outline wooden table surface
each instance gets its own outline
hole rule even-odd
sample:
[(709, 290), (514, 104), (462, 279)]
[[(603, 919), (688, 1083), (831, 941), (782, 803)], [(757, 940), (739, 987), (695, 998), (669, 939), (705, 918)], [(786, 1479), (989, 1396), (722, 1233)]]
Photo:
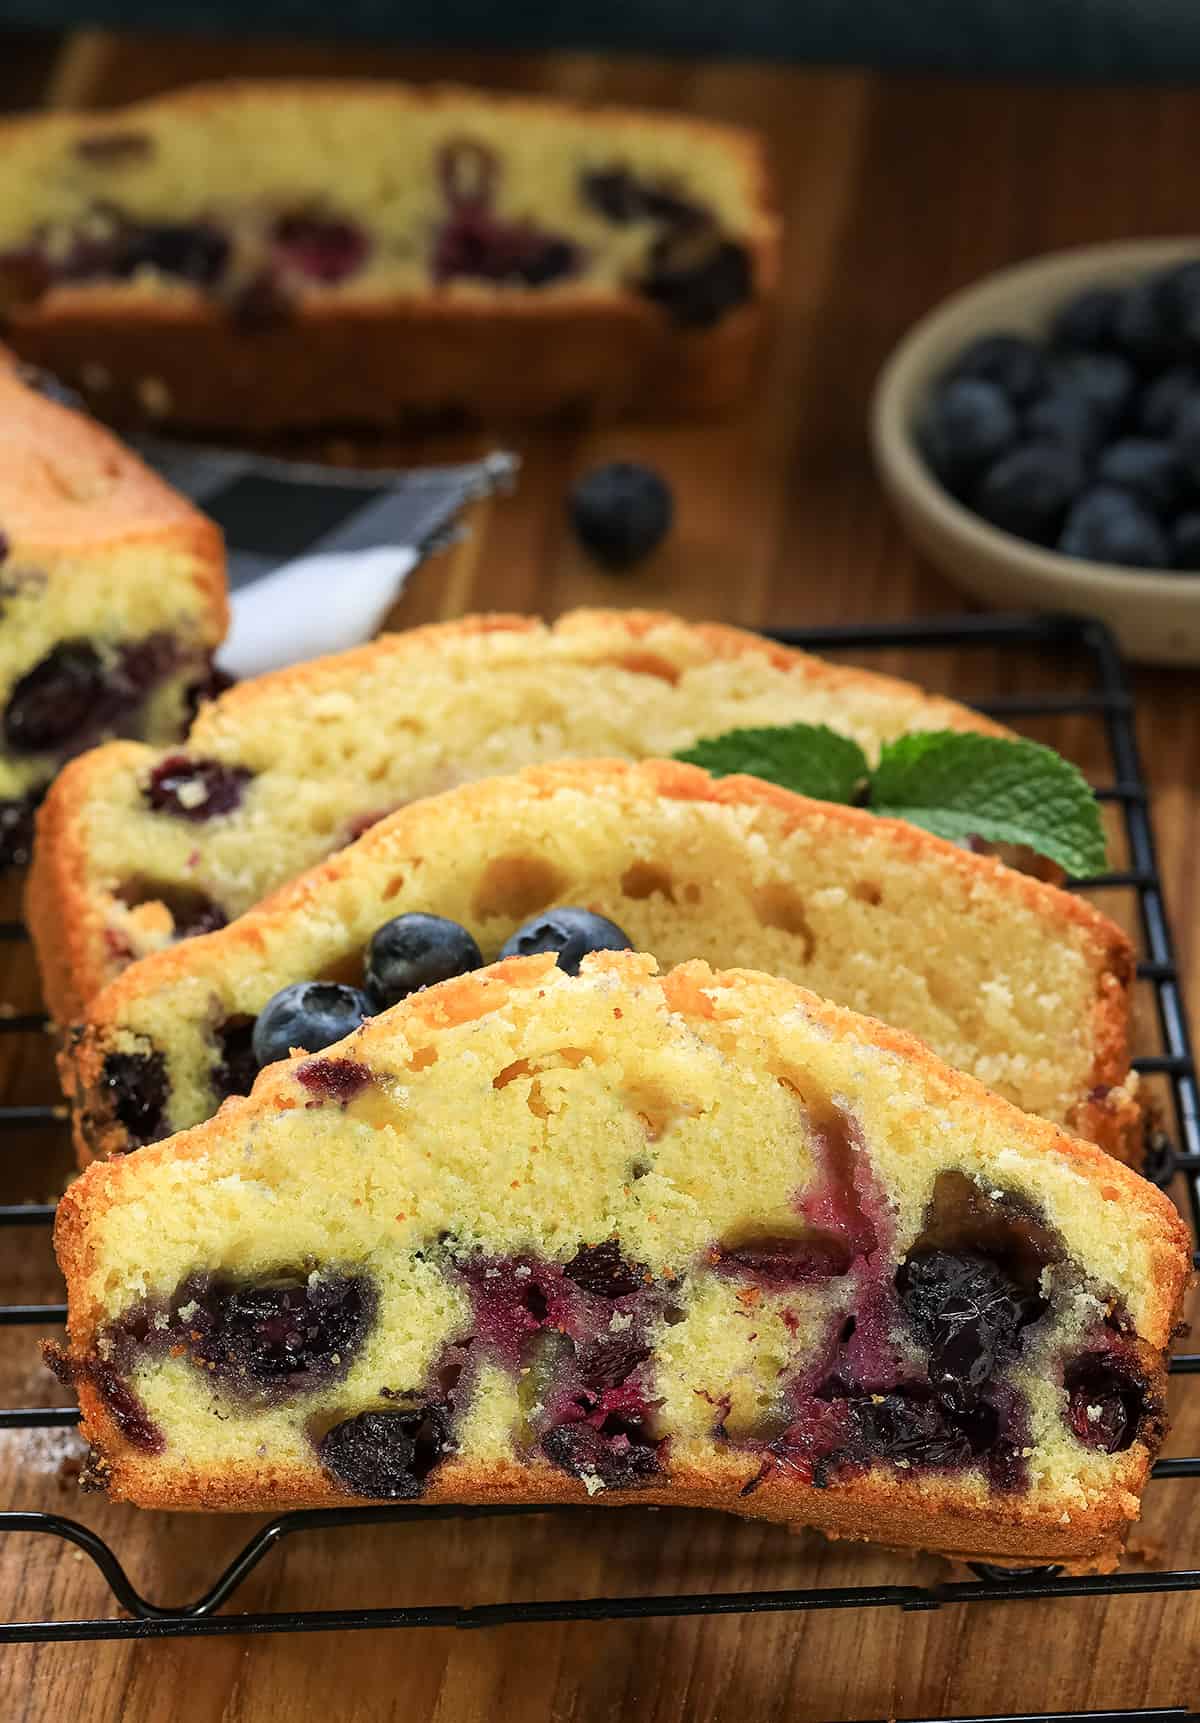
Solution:
[[(890, 344), (935, 299), (997, 265), (1067, 243), (1193, 230), (1200, 92), (1000, 86), (869, 75), (592, 58), (441, 60), (395, 52), (81, 37), (63, 46), (10, 43), (0, 103), (104, 104), (221, 72), (339, 72), (475, 79), (495, 86), (661, 105), (763, 126), (773, 146), (787, 231), (782, 308), (754, 401), (730, 422), (517, 436), (526, 463), (518, 496), (485, 506), (466, 545), (420, 572), (400, 608), (405, 622), (494, 607), (552, 613), (579, 603), (656, 605), (749, 625), (821, 623), (951, 612), (963, 601), (909, 551), (872, 478), (863, 426), (870, 384)], [(1196, 1598), (1179, 1594), (1096, 1600), (608, 1624), (25, 1647), (0, 1652), (0, 1716), (14, 1723), (120, 1719), (125, 1723), (297, 1723), (311, 1719), (396, 1719), (398, 1723), (617, 1723), (770, 1723), (1190, 1704), (1200, 1698)], [(629, 1514), (312, 1533), (275, 1552), (238, 1592), (238, 1608), (337, 1607), (785, 1586), (938, 1582), (943, 1565), (694, 1514)], [(147, 1596), (169, 1604), (198, 1596), (258, 1522), (141, 1516), (75, 1494), (76, 1439), (65, 1431), (0, 1435), (0, 1503), (70, 1513), (106, 1534)], [(1142, 672), (1136, 682), (1166, 882), (1186, 972), (1196, 982), (1200, 942), (1194, 935), (1199, 679), (1186, 673)], [(676, 489), (679, 527), (652, 565), (625, 579), (594, 572), (566, 532), (562, 496), (571, 476), (592, 460), (621, 455), (660, 465)], [(0, 1547), (0, 1612), (30, 1617), (105, 1612), (110, 1600), (88, 1561), (48, 1540), (11, 1536)], [(963, 696), (1069, 678), (1071, 668), (987, 652), (887, 654), (886, 665)], [(1183, 1481), (1152, 1485), (1128, 1569), (1200, 1566), (1200, 1489)], [(61, 1396), (37, 1363), (28, 1331), (10, 1330), (0, 1357), (0, 1404), (49, 1404)], [(41, 1132), (7, 1160), (4, 1201), (52, 1195), (66, 1158)], [(41, 1231), (7, 1247), (4, 1298), (58, 1296)], [(21, 1037), (0, 1078), (0, 1099), (54, 1097), (48, 1049)], [(1035, 732), (1098, 770), (1101, 739), (1087, 719)], [(1184, 1398), (1177, 1381), (1170, 1453), (1200, 1448), (1200, 1392)], [(390, 447), (391, 458), (451, 459), (482, 440), (444, 437)], [(26, 955), (11, 956), (0, 996), (22, 1009), (37, 1001)]]

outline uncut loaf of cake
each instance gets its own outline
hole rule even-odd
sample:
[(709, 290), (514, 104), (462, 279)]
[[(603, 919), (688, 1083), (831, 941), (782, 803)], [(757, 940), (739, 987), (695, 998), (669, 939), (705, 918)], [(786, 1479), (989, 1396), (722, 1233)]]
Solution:
[(551, 413), (688, 412), (726, 407), (744, 392), (778, 265), (778, 229), (758, 140), (742, 130), (673, 117), (444, 88), (416, 89), (380, 82), (229, 82), (179, 91), (105, 114), (28, 116), (0, 126), (0, 319), (15, 347), (88, 389), (108, 413), (259, 430), (326, 423), (385, 423), (404, 413), (455, 410), (502, 419)]
[(468, 929), (489, 960), (527, 918), (564, 903), (604, 915), (665, 966), (693, 957), (762, 969), (921, 1036), (939, 1055), (1023, 1107), (1133, 1160), (1141, 1152), (1126, 1040), (1133, 956), (1126, 934), (1085, 901), (900, 822), (800, 797), (750, 776), (714, 778), (679, 762), (569, 761), (468, 785), (411, 805), (374, 826), (359, 841), (277, 891), (220, 932), (176, 944), (133, 965), (96, 997), (59, 1059), (81, 1158), (122, 1152), (203, 1121), (231, 1094), (248, 1092), (259, 1069), (252, 1044), (255, 1019), (278, 989), (300, 981), (335, 980), (363, 987), (365, 947), (384, 923), (416, 912), (444, 917)]
[(91, 1164), (60, 1203), (55, 1239), (69, 1295), (68, 1347), (56, 1365), (77, 1387), (96, 1478), (118, 1498), (153, 1507), (261, 1510), (371, 1500), (657, 1503), (715, 1507), (893, 1544), (1017, 1562), (1112, 1561), (1164, 1432), (1165, 1352), (1191, 1270), (1186, 1230), (1166, 1197), (1118, 1163), (943, 1066), (921, 1043), (773, 977), (690, 962), (660, 978), (650, 957), (605, 952), (569, 977), (550, 955), (512, 960), (417, 993), (326, 1052), (276, 1064), (206, 1124), (130, 1156)]
[(227, 611), (223, 548), (217, 528), (97, 424), (56, 397), (53, 384), (18, 365), (0, 348), (0, 868), (28, 860), (35, 805), (64, 759), (116, 734), (161, 744), (184, 734), (198, 700), (211, 686), (211, 654), (225, 634)]
[(218, 927), (400, 805), (456, 784), (568, 755), (635, 757), (672, 754), (702, 737), (739, 725), (822, 722), (854, 737), (873, 755), (884, 740), (913, 729), (975, 729), (998, 733), (982, 716), (895, 679), (833, 665), (737, 630), (638, 611), (579, 611), (550, 626), (528, 617), (478, 617), (412, 631), (245, 683), (203, 708), (181, 752), (112, 744), (70, 765), (40, 813), (41, 839), (29, 883), (28, 912), (50, 1012), (62, 1026), (77, 1019), (87, 1001), (133, 960), (180, 937)]

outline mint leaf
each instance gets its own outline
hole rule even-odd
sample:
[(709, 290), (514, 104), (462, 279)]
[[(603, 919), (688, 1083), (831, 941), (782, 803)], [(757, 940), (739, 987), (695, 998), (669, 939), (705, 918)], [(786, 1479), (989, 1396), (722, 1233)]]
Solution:
[(868, 777), (868, 760), (857, 742), (825, 726), (796, 723), (789, 726), (737, 729), (703, 740), (674, 756), (680, 760), (701, 766), (717, 777), (743, 772), (770, 781), (796, 793), (834, 803), (851, 803)]
[(1104, 870), (1106, 846), (1097, 803), (1079, 770), (1049, 748), (1024, 739), (1007, 739), (962, 731), (912, 732), (885, 745), (871, 780), (870, 807), (876, 813), (908, 821), (947, 839), (960, 840), (974, 833), (987, 841), (1023, 844), (1054, 861), (1078, 879)]

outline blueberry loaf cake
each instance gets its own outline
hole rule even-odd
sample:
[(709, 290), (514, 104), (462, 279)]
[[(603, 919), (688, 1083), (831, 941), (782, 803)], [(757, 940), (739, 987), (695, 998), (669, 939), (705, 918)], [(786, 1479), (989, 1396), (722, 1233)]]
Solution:
[(327, 1051), (278, 1063), (204, 1125), (131, 1156), (91, 1164), (60, 1204), (56, 1241), (69, 1292), (68, 1348), (56, 1364), (77, 1386), (96, 1479), (142, 1506), (263, 1510), (361, 1500), (607, 1502), (710, 1506), (904, 1546), (1018, 1561), (1113, 1560), (1164, 1430), (1165, 1352), (1191, 1271), (1186, 1231), (1167, 1198), (1118, 1163), (942, 1066), (921, 1043), (773, 977), (690, 962), (660, 977), (651, 957), (605, 951), (569, 975), (548, 955), (513, 960), (418, 992)]
[(217, 529), (100, 427), (53, 396), (51, 385), (19, 369), (0, 348), (0, 868), (28, 860), (35, 805), (63, 760), (110, 735), (127, 735), (158, 744), (181, 736), (211, 676), (211, 653), (226, 631), (223, 549)]
[(722, 408), (743, 392), (777, 268), (778, 237), (759, 146), (748, 132), (673, 117), (486, 95), (458, 88), (410, 89), (381, 83), (222, 82), (108, 113), (20, 118), (0, 128), (0, 313), (14, 347), (91, 390), (108, 412), (263, 430), (325, 422), (386, 422), (405, 412), (457, 410), (508, 418), (558, 412), (687, 411)]
[(834, 666), (736, 630), (645, 612), (581, 611), (548, 626), (527, 617), (481, 617), (412, 631), (246, 683), (203, 708), (182, 751), (112, 744), (69, 766), (41, 812), (42, 841), (29, 886), (28, 909), (49, 1008), (60, 1025), (77, 1020), (84, 1003), (131, 961), (186, 934), (212, 930), (247, 909), (273, 888), (357, 837), (372, 821), (414, 799), (470, 780), (569, 755), (618, 757), (667, 755), (735, 724), (827, 722), (876, 752), (883, 740), (915, 728), (996, 729), (975, 713), (894, 679)]
[(898, 821), (810, 800), (750, 777), (714, 778), (681, 762), (570, 761), (458, 788), (400, 811), (218, 932), (164, 949), (135, 964), (96, 997), (59, 1059), (81, 1155), (120, 1153), (201, 1122), (230, 1094), (249, 1092), (261, 1062), (300, 1046), (313, 1052), (417, 988), (519, 949), (536, 928), (552, 943), (564, 909), (599, 918), (665, 967), (692, 957), (769, 971), (920, 1036), (941, 1056), (1014, 1102), (1130, 1159), (1137, 1153), (1138, 1110), (1128, 1066), (1127, 1023), (1133, 964), (1130, 942), (1116, 925), (1080, 899)]

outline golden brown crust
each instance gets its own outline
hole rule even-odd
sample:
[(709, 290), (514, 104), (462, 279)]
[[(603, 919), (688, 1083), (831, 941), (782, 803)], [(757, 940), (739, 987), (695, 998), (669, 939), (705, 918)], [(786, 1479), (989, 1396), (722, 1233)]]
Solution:
[[(744, 1456), (714, 1456), (709, 1466), (669, 1466), (663, 1487), (601, 1496), (603, 1502), (702, 1506), (817, 1526), (838, 1536), (863, 1537), (902, 1547), (930, 1547), (953, 1554), (1035, 1561), (1106, 1561), (1114, 1555), (1149, 1472), (1160, 1430), (1132, 1443), (1104, 1496), (1064, 1514), (1050, 1499), (1032, 1502), (1018, 1495), (966, 1502), (949, 1480), (924, 1484), (915, 1504), (909, 1486), (874, 1470), (833, 1490), (815, 1490), (779, 1467), (748, 1497), (741, 1493), (757, 1467)], [(918, 1067), (932, 1104), (952, 1099), (1020, 1136), (1026, 1147), (1050, 1163), (1065, 1162), (1108, 1202), (1124, 1204), (1150, 1239), (1151, 1293), (1142, 1327), (1142, 1354), (1157, 1394), (1165, 1387), (1164, 1354), (1192, 1278), (1189, 1234), (1167, 1197), (1095, 1147), (1023, 1114), (973, 1080), (942, 1065), (915, 1038), (830, 1004), (791, 984), (751, 971), (717, 971), (693, 961), (660, 978), (664, 1003), (681, 1017), (736, 1024), (748, 1012), (761, 1011), (776, 1020), (798, 1008), (832, 1037), (891, 1052)], [(348, 1501), (323, 1478), (297, 1469), (230, 1469), (220, 1475), (172, 1468), (132, 1451), (85, 1371), (100, 1313), (83, 1292), (97, 1264), (89, 1223), (136, 1188), (143, 1171), (163, 1161), (201, 1159), (223, 1143), (240, 1141), (247, 1124), (289, 1102), (295, 1079), (286, 1062), (264, 1071), (250, 1097), (232, 1100), (208, 1123), (124, 1159), (94, 1163), (69, 1190), (59, 1206), (54, 1242), (70, 1293), (69, 1354), (79, 1371), (84, 1431), (100, 1452), (102, 1473), (113, 1495), (148, 1506), (269, 1510)], [(554, 968), (554, 956), (512, 959), (413, 996), (355, 1037), (356, 1053), (369, 1061), (372, 1041), (402, 1029), (474, 1020), (507, 1005), (516, 994), (531, 1002)], [(484, 1472), (454, 1460), (447, 1462), (423, 1499), (432, 1506), (440, 1501), (581, 1501), (585, 1488), (546, 1467), (497, 1466)], [(646, 983), (656, 972), (653, 960), (631, 952), (595, 954), (585, 965), (631, 987)]]
[(34, 560), (42, 551), (62, 555), (136, 544), (169, 547), (189, 554), (194, 564), (192, 578), (208, 621), (203, 637), (214, 646), (223, 638), (228, 620), (223, 544), (218, 528), (99, 424), (38, 392), (23, 382), (11, 356), (0, 346), (0, 419), (3, 460), (0, 464), (0, 518), (9, 547)]
[(125, 1153), (131, 1146), (127, 1135), (102, 1103), (104, 1059), (132, 1004), (203, 970), (204, 963), (228, 970), (254, 962), (271, 933), (279, 931), (341, 881), (352, 879), (384, 857), (392, 864), (407, 854), (423, 852), (445, 806), (486, 826), (492, 811), (500, 820), (514, 795), (550, 796), (563, 789), (598, 792), (610, 786), (634, 801), (661, 798), (705, 802), (724, 807), (767, 806), (781, 816), (784, 835), (803, 825), (885, 836), (896, 850), (919, 863), (932, 859), (957, 873), (967, 889), (983, 888), (1036, 914), (1052, 936), (1071, 926), (1081, 937), (1097, 980), (1093, 1027), (1094, 1058), (1084, 1093), (1068, 1122), (1072, 1129), (1134, 1165), (1141, 1111), (1131, 1098), (1123, 1109), (1132, 1127), (1123, 1135), (1113, 1128), (1114, 1112), (1092, 1097), (1129, 1081), (1128, 1022), (1134, 949), (1124, 931), (1086, 900), (952, 844), (906, 822), (881, 818), (863, 809), (816, 802), (759, 779), (738, 774), (716, 779), (697, 767), (677, 761), (586, 760), (529, 767), (514, 778), (482, 780), (408, 806), (374, 825), (357, 843), (282, 886), (226, 928), (203, 939), (170, 946), (129, 967), (91, 1002), (85, 1020), (70, 1036), (58, 1060), (64, 1091), (72, 1104), (76, 1147), (81, 1166), (98, 1154)]
[[(352, 686), (358, 671), (389, 661), (401, 675), (406, 660), (435, 652), (456, 640), (495, 633), (524, 634), (533, 642), (554, 636), (569, 640), (581, 659), (626, 666), (648, 636), (665, 629), (671, 637), (657, 646), (678, 652), (681, 664), (752, 654), (832, 691), (868, 688), (885, 697), (920, 698), (922, 715), (930, 724), (1002, 735), (1010, 732), (955, 702), (927, 694), (896, 678), (826, 662), (737, 629), (715, 624), (690, 624), (665, 612), (578, 610), (549, 625), (537, 618), (505, 614), (474, 616), (387, 636), (347, 652), (284, 669), (232, 688), (199, 714), (188, 743), (199, 749), (210, 724), (252, 717), (261, 698), (281, 692), (295, 697), (297, 709), (320, 687)], [(39, 813), (37, 842), (26, 894), (26, 913), (37, 952), (48, 1009), (60, 1027), (79, 1021), (89, 1001), (112, 976), (105, 945), (103, 900), (90, 881), (85, 815), (111, 774), (151, 762), (155, 754), (134, 744), (112, 743), (78, 758), (59, 775)]]
[[(335, 298), (307, 297), (290, 323), (246, 333), (211, 301), (174, 295), (166, 302), (130, 298), (121, 288), (63, 286), (10, 313), (7, 337), (19, 353), (84, 387), (99, 375), (110, 379), (96, 394), (108, 417), (145, 419), (148, 404), (177, 423), (258, 431), (326, 423), (385, 424), (406, 413), (457, 411), (488, 419), (536, 418), (570, 411), (606, 420), (629, 412), (704, 413), (725, 410), (746, 393), (778, 276), (781, 242), (765, 156), (756, 135), (739, 128), (618, 108), (584, 109), (578, 104), (496, 96), (487, 101), (513, 113), (568, 117), (585, 111), (613, 127), (655, 125), (717, 142), (739, 165), (755, 225), (742, 239), (751, 255), (754, 297), (709, 329), (680, 329), (660, 307), (636, 294), (565, 285), (548, 297), (511, 295), (467, 303), (433, 294), (373, 303), (343, 289)], [(194, 87), (102, 116), (87, 116), (88, 132), (126, 128), (186, 106), (222, 106), (269, 91), (314, 105), (333, 100), (428, 106), (479, 96), (447, 85), (418, 90), (375, 83), (287, 80), (270, 86), (244, 81)], [(51, 128), (69, 139), (80, 127), (78, 116), (27, 116), (0, 126), (0, 139), (30, 128)]]

